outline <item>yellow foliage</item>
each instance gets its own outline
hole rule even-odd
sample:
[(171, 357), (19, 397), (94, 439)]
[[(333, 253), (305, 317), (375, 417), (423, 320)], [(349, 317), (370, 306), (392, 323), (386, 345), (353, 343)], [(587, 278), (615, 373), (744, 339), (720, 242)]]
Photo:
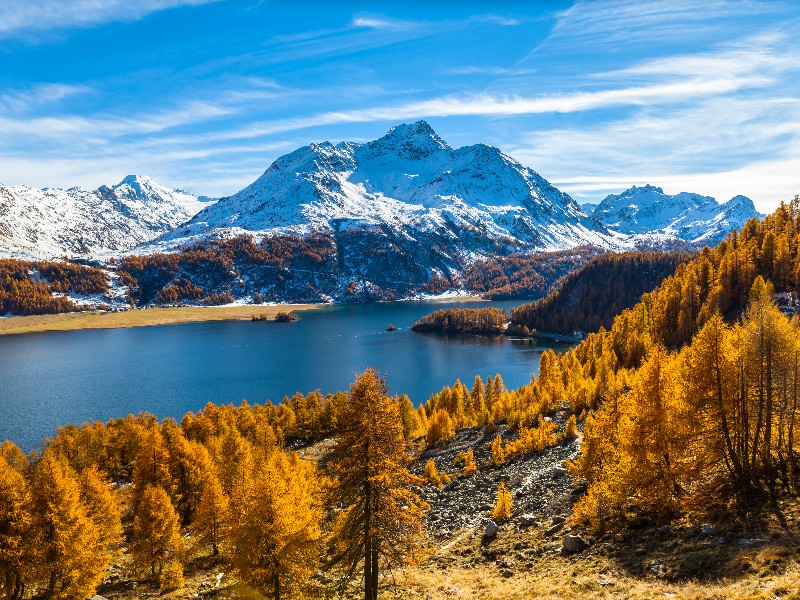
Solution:
[(149, 570), (151, 575), (160, 574), (167, 563), (173, 560), (179, 560), (183, 551), (183, 547), (177, 515), (166, 491), (160, 486), (148, 484), (143, 491), (134, 521), (134, 541), (132, 552), (135, 563), (142, 573)]
[(512, 497), (504, 482), (501, 481), (498, 487), (496, 499), (496, 503), (493, 510), (492, 515), (495, 520), (502, 521), (510, 519), (512, 515), (513, 503)]
[(578, 431), (576, 419), (574, 414), (569, 417), (565, 426), (564, 435), (565, 440), (575, 440), (578, 436)]
[(440, 486), (442, 482), (435, 463), (433, 459), (429, 459), (426, 463), (424, 469), (424, 475), (428, 482), (436, 486)]
[(429, 419), (428, 423), (427, 440), (428, 445), (431, 446), (443, 440), (451, 439), (455, 433), (455, 426), (447, 410), (439, 408), (435, 410)]
[(159, 576), (159, 583), (161, 593), (172, 591), (179, 589), (184, 586), (184, 573), (182, 564), (176, 560), (172, 560), (166, 564)]
[(27, 484), (21, 474), (9, 464), (4, 457), (0, 455), (0, 592), (7, 598), (16, 598), (22, 593), (25, 578), (29, 575), (28, 551), (31, 538), (33, 520), (30, 503), (31, 499)]
[(503, 445), (503, 441), (499, 433), (494, 439), (491, 445), (491, 464), (495, 466), (500, 465), (504, 463), (506, 457)]
[(399, 401), (388, 396), (385, 380), (374, 370), (370, 369), (360, 375), (351, 386), (348, 404), (340, 421), (336, 441), (327, 467), (335, 481), (329, 499), (332, 505), (343, 507), (335, 521), (333, 543), (333, 563), (342, 565), (351, 577), (359, 564), (363, 565), (365, 592), (371, 593), (377, 584), (379, 570), (386, 567), (393, 568), (421, 559), (422, 524), (427, 507), (412, 489), (425, 480), (410, 473), (407, 468), (411, 456), (404, 437)]
[(474, 454), (473, 449), (470, 448), (466, 453), (464, 458), (463, 471), (463, 475), (467, 477), (471, 476), (477, 471), (477, 467), (474, 458)]
[(33, 511), (36, 521), (35, 539), (28, 539), (24, 542), (36, 554), (36, 562), (46, 586), (48, 596), (52, 598), (81, 598), (91, 596), (102, 579), (102, 574), (109, 561), (103, 550), (100, 532), (88, 515), (86, 507), (81, 500), (81, 492), (75, 472), (64, 462), (50, 452), (45, 452), (36, 466), (33, 482)]
[(313, 465), (299, 459), (297, 455), (275, 452), (263, 463), (256, 466), (252, 478), (241, 482), (244, 489), (236, 489), (236, 502), (241, 504), (238, 518), (231, 523), (231, 560), (236, 571), (244, 582), (262, 591), (271, 593), (279, 597), (282, 590), (305, 580), (316, 568), (320, 550), (322, 509), (319, 503), (319, 491), (316, 471)]

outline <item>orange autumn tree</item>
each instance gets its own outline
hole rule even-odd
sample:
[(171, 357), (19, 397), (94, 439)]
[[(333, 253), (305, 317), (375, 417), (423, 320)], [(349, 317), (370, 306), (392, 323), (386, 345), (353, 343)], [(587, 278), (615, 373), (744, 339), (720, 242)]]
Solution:
[(319, 487), (315, 466), (303, 461), (295, 454), (272, 452), (264, 462), (256, 465), (251, 477), (241, 483), (241, 487), (234, 492), (234, 500), (240, 517), (231, 524), (231, 561), (240, 578), (248, 584), (280, 600), (284, 591), (304, 581), (317, 568), (320, 548), (322, 509), (319, 502)]
[(363, 570), (364, 600), (377, 600), (380, 569), (397, 567), (419, 558), (423, 533), (422, 522), (427, 506), (411, 488), (423, 484), (423, 479), (408, 472), (407, 466), (411, 458), (404, 438), (399, 399), (389, 397), (386, 382), (374, 369), (368, 369), (357, 377), (350, 389), (349, 400), (339, 421), (328, 467), (334, 481), (329, 497), (330, 505), (339, 512), (335, 517), (331, 563), (343, 568), (346, 580), (352, 578), (360, 566)]
[(108, 563), (108, 558), (102, 545), (103, 537), (95, 524), (89, 517), (87, 507), (81, 499), (81, 491), (76, 473), (64, 461), (49, 452), (45, 452), (36, 466), (33, 481), (33, 513), (35, 517), (35, 537), (26, 542), (36, 552), (35, 560), (44, 590), (42, 595), (47, 599), (88, 597), (93, 594)]
[(26, 481), (19, 472), (10, 465), (0, 453), (0, 596), (12, 600), (17, 600), (23, 597), (25, 589), (25, 579), (28, 574), (28, 544), (33, 520), (30, 508), (30, 494)]
[(134, 521), (134, 542), (132, 549), (135, 563), (141, 572), (149, 571), (152, 576), (161, 573), (166, 565), (179, 562), (183, 549), (178, 516), (166, 491), (159, 485), (147, 484), (143, 491)]

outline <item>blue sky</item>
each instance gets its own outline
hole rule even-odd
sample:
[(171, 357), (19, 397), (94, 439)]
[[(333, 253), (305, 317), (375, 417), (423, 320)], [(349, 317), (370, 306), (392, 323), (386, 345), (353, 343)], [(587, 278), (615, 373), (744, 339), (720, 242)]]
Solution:
[(694, 190), (724, 201), (739, 193), (750, 196), (763, 211), (800, 191), (800, 3), (771, 1), (537, 2), (306, 2), (167, 0), (1, 0), (0, 5), (0, 183), (92, 188), (121, 180), (128, 173), (145, 173), (163, 184), (207, 195), (230, 195), (254, 180), (280, 155), (313, 141), (370, 140), (381, 136), (394, 124), (424, 119), (453, 147), (481, 142), (496, 145), (584, 203), (637, 184), (652, 183), (671, 193)]

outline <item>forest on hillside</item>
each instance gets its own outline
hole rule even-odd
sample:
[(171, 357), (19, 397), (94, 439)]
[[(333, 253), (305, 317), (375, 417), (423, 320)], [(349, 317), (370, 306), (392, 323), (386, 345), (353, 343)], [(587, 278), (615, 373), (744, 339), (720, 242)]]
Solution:
[(26, 261), (11, 259), (0, 259), (0, 314), (26, 315), (37, 314), (51, 314), (76, 311), (81, 308), (64, 295), (72, 293), (82, 295), (103, 294), (109, 291), (107, 277), (100, 269), (67, 262), (37, 261)]
[(644, 293), (652, 291), (660, 285), (664, 278), (674, 273), (678, 265), (686, 262), (691, 258), (691, 254), (664, 252), (629, 252), (598, 255), (580, 269), (571, 272), (543, 299), (517, 307), (512, 312), (511, 324), (516, 329), (526, 329), (570, 335), (575, 331), (592, 332), (611, 325), (614, 317), (635, 304)]
[[(109, 279), (116, 274), (122, 295), (130, 307), (228, 304), (243, 299), (251, 303), (300, 301), (305, 302), (394, 300), (400, 298), (462, 290), (489, 298), (521, 297), (536, 298), (543, 296), (555, 282), (587, 262), (602, 250), (589, 247), (546, 253), (498, 255), (461, 265), (460, 270), (426, 271), (414, 263), (413, 257), (397, 254), (389, 256), (384, 252), (370, 255), (370, 261), (383, 261), (358, 274), (341, 269), (353, 267), (341, 264), (334, 239), (327, 235), (313, 234), (305, 236), (269, 236), (258, 242), (250, 236), (196, 243), (176, 252), (126, 256), (118, 260), (112, 259), (102, 268), (71, 262), (0, 260), (0, 314), (22, 315), (73, 312), (82, 308), (62, 295), (70, 293), (84, 295), (109, 293)], [(399, 274), (413, 272), (411, 280)]]

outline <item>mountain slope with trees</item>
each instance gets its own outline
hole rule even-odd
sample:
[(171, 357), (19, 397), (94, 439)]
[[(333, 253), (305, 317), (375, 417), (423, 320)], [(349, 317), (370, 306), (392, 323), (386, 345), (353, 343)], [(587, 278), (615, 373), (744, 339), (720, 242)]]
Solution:
[(637, 302), (643, 293), (650, 292), (659, 286), (664, 278), (674, 273), (678, 265), (687, 262), (691, 255), (675, 253), (633, 252), (620, 254), (606, 254), (595, 257), (582, 268), (571, 273), (545, 298), (530, 304), (521, 305), (512, 311), (511, 325), (519, 328), (570, 335), (575, 331), (590, 332), (610, 326), (614, 317)]

